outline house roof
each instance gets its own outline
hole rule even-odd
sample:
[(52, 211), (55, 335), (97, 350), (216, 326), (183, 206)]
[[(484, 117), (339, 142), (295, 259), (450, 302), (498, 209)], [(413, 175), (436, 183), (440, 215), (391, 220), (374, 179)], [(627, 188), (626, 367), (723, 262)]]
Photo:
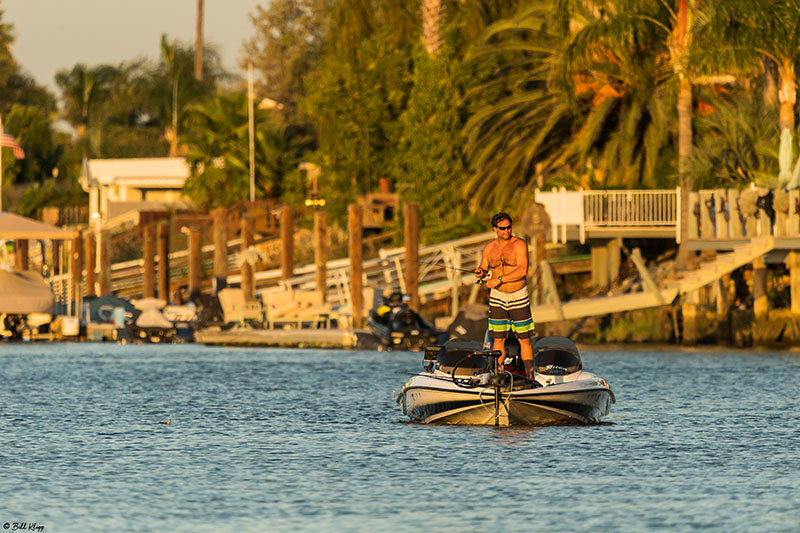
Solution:
[(81, 177), (81, 186), (87, 191), (92, 183), (107, 185), (124, 184), (137, 187), (164, 188), (181, 188), (186, 180), (190, 175), (190, 168), (185, 159), (180, 157), (165, 157), (163, 158), (92, 159), (85, 162)]
[(67, 230), (32, 219), (20, 216), (12, 213), (2, 212), (0, 215), (0, 238), (13, 239), (40, 239), (69, 240), (77, 236), (76, 232)]

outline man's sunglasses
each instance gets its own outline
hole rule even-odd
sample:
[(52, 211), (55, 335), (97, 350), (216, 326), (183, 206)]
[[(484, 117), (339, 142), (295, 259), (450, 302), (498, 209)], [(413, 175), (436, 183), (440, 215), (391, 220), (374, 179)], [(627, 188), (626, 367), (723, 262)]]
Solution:
[(500, 226), (495, 226), (496, 228), (497, 229), (501, 231), (510, 230), (512, 226), (510, 225), (502, 227)]

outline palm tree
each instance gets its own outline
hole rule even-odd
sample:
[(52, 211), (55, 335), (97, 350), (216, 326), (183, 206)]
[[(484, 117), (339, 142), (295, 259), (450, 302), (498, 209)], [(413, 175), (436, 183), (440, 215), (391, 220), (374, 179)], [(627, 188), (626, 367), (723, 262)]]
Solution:
[(689, 195), (694, 188), (692, 177), (689, 171), (689, 162), (692, 150), (692, 119), (693, 115), (692, 100), (692, 83), (686, 68), (691, 47), (693, 23), (696, 13), (696, 5), (694, 0), (677, 0), (678, 6), (675, 23), (669, 38), (669, 48), (671, 64), (678, 79), (678, 100), (677, 104), (678, 126), (678, 173), (682, 196), (680, 218), (681, 225), (680, 244), (677, 259), (679, 263), (684, 264), (689, 260), (690, 254), (688, 246)]
[(779, 122), (780, 130), (787, 129), (794, 134), (795, 130), (794, 109), (797, 91), (796, 66), (800, 58), (800, 31), (798, 31), (798, 12), (800, 12), (800, 0), (727, 0), (713, 3), (707, 27), (708, 32), (717, 35), (719, 40), (728, 46), (731, 62), (740, 66), (742, 71), (754, 72), (761, 69), (764, 58), (773, 63), (777, 69), (778, 76)]
[(704, 188), (729, 187), (740, 187), (755, 183), (761, 186), (774, 187), (778, 170), (779, 129), (774, 119), (774, 111), (756, 92), (734, 87), (728, 95), (718, 96), (707, 90), (697, 96), (710, 104), (714, 112), (699, 115), (695, 121), (697, 140), (693, 149), (690, 167), (696, 186)]
[(194, 69), (195, 79), (199, 81), (203, 81), (203, 35), (204, 13), (204, 0), (197, 0), (197, 12), (196, 35), (195, 46)]
[(442, 39), (440, 29), (445, 12), (443, 0), (422, 0), (421, 6), (422, 18), (422, 42), (425, 49), (430, 56), (436, 56), (439, 52), (442, 43)]
[(89, 67), (83, 64), (77, 64), (70, 71), (62, 70), (57, 73), (55, 79), (61, 91), (64, 104), (64, 117), (75, 129), (85, 157), (99, 153), (102, 131), (102, 116), (100, 116), (100, 109), (110, 96), (112, 86), (120, 71), (116, 68), (108, 65), (101, 65)]
[(473, 207), (498, 207), (507, 203), (509, 192), (527, 187), (537, 172), (537, 164), (549, 168), (553, 159), (557, 157), (563, 140), (569, 137), (573, 123), (573, 112), (565, 95), (551, 83), (564, 35), (560, 28), (546, 22), (551, 19), (553, 6), (547, 2), (540, 2), (490, 26), (466, 58), (483, 67), (476, 68), (484, 74), (466, 94), (474, 109), (465, 127), (465, 151), (471, 167), (471, 176), (466, 185), (465, 194), (471, 198)]
[(545, 176), (554, 182), (611, 187), (657, 186), (662, 178), (665, 150), (670, 145), (669, 80), (666, 40), (659, 32), (670, 14), (661, 4), (540, 2), (513, 17), (491, 25), (472, 57), (492, 57), (498, 66), (492, 80), (476, 88), (477, 95), (493, 91), (502, 95), (494, 104), (479, 109), (467, 123), (467, 150), (474, 173), (468, 190), (482, 205), (496, 205), (507, 197), (509, 190), (532, 187)]
[[(209, 101), (189, 106), (187, 110), (187, 118), (190, 125), (186, 129), (182, 140), (189, 146), (187, 160), (192, 168), (192, 174), (185, 186), (186, 191), (196, 204), (205, 208), (230, 205), (249, 196), (249, 169), (247, 95), (244, 91), (228, 94), (219, 93)], [(255, 166), (257, 197), (279, 197), (284, 191), (284, 178), (296, 170), (302, 156), (310, 147), (309, 138), (304, 131), (293, 126), (284, 126), (268, 111), (256, 109)]]
[(160, 46), (161, 58), (160, 64), (146, 77), (145, 83), (148, 87), (149, 97), (154, 113), (158, 117), (164, 129), (164, 137), (169, 143), (169, 155), (173, 157), (179, 155), (181, 151), (179, 143), (184, 113), (188, 105), (198, 102), (212, 94), (218, 79), (225, 76), (220, 66), (219, 56), (213, 48), (206, 47), (204, 70), (205, 74), (202, 81), (198, 81), (193, 75), (194, 54), (191, 48), (169, 40), (166, 35), (162, 35)]

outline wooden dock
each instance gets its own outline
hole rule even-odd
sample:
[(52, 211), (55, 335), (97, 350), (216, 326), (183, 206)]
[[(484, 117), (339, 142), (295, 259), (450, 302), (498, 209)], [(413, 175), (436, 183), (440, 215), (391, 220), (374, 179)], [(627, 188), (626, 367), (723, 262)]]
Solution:
[(359, 336), (362, 332), (345, 329), (306, 329), (302, 328), (282, 329), (255, 329), (235, 328), (225, 331), (208, 329), (197, 331), (195, 335), (195, 342), (211, 345), (236, 346), (256, 346), (351, 349), (356, 347)]

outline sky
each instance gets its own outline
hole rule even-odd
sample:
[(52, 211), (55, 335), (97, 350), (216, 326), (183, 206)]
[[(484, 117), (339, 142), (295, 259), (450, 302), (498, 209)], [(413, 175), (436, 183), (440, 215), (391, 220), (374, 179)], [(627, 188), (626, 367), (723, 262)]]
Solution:
[[(0, 0), (0, 10), (4, 11), (3, 22), (13, 24), (15, 40), (12, 46), (12, 54), (27, 73), (57, 94), (54, 78), (58, 70), (72, 68), (76, 63), (118, 65), (122, 62), (146, 57), (152, 59), (159, 58), (161, 35), (193, 45), (195, 38), (197, 0)], [(204, 0), (204, 41), (217, 46), (225, 68), (235, 74), (246, 75), (238, 66), (243, 41), (252, 37), (254, 31), (248, 15), (255, 12), (257, 5), (267, 6), (270, 0)]]

